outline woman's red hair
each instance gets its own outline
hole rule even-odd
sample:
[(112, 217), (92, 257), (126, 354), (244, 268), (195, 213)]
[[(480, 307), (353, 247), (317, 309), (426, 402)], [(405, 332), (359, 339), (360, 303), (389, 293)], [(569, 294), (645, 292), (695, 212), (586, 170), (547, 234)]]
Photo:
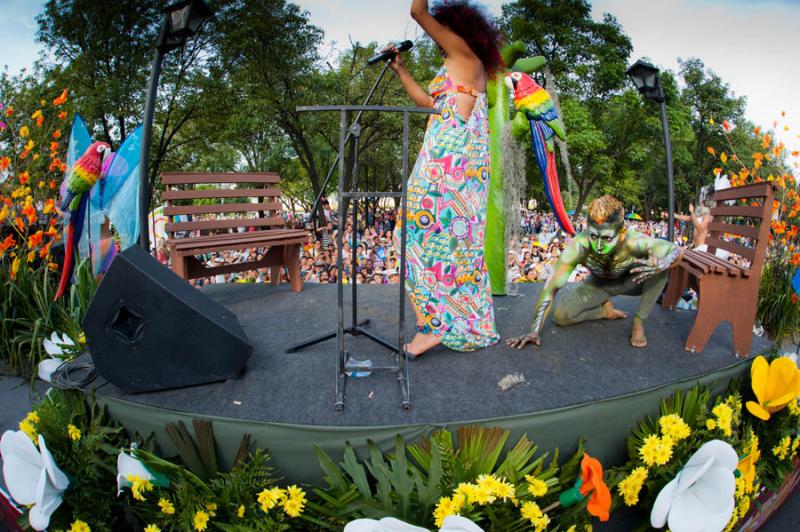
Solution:
[(493, 22), (493, 18), (487, 14), (483, 8), (473, 4), (468, 0), (443, 0), (432, 7), (431, 12), (435, 19), (461, 37), (482, 62), (487, 72), (491, 76), (503, 67), (503, 62), (500, 52), (500, 44), (502, 40), (502, 34)]

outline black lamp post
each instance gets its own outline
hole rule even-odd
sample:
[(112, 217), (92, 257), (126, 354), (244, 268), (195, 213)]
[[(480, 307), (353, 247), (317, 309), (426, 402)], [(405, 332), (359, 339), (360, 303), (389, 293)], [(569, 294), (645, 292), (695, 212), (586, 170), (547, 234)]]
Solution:
[(639, 60), (629, 68), (626, 73), (633, 82), (636, 88), (645, 99), (659, 103), (660, 107), (666, 155), (668, 183), (668, 237), (670, 241), (674, 241), (674, 182), (671, 139), (663, 89), (660, 82), (659, 69), (650, 63)]
[(184, 45), (187, 39), (195, 35), (203, 23), (212, 13), (203, 0), (183, 0), (164, 8), (164, 19), (155, 50), (147, 92), (139, 172), (140, 183), (139, 200), (139, 232), (139, 243), (145, 250), (149, 251), (149, 228), (148, 219), (151, 195), (151, 190), (148, 173), (152, 126), (158, 83), (165, 54)]

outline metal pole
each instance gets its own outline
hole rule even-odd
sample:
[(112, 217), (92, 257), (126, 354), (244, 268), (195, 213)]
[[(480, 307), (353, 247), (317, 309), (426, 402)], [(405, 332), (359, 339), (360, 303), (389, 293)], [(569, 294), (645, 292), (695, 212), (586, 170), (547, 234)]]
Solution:
[(661, 116), (666, 156), (668, 185), (668, 238), (670, 242), (674, 242), (674, 216), (675, 210), (673, 162), (671, 139), (665, 100), (662, 96), (660, 103)]
[(343, 261), (341, 251), (343, 247), (343, 233), (345, 217), (344, 179), (345, 173), (345, 159), (343, 153), (346, 145), (347, 111), (342, 108), (340, 118), (339, 153), (338, 159), (339, 167), (338, 192), (338, 219), (337, 244), (339, 251), (337, 255), (337, 342), (338, 346), (336, 403), (335, 404), (337, 411), (341, 411), (344, 406), (345, 367), (346, 363), (344, 339), (344, 301), (342, 277)]
[(139, 178), (140, 182), (139, 199), (139, 243), (149, 254), (149, 228), (148, 219), (151, 196), (151, 192), (149, 176), (149, 162), (152, 128), (154, 116), (154, 112), (158, 83), (160, 77), (164, 55), (162, 51), (156, 48), (147, 91), (142, 137), (142, 142), (140, 156)]

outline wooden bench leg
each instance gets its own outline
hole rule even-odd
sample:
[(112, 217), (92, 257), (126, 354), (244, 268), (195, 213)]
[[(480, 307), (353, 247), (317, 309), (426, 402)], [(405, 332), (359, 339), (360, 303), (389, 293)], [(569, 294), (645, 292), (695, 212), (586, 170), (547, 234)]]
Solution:
[(292, 289), (294, 292), (298, 292), (302, 291), (303, 282), (301, 276), (300, 259), (299, 255), (300, 249), (300, 244), (294, 244), (290, 245), (284, 246), (284, 262), (287, 266)]
[[(718, 309), (714, 309), (711, 304), (720, 301), (720, 300), (701, 293), (698, 305), (698, 309), (693, 326), (685, 345), (686, 351), (702, 352), (706, 345), (710, 337), (720, 322)], [(703, 299), (706, 298), (705, 305)]]
[(187, 269), (186, 265), (187, 257), (180, 255), (176, 253), (172, 253), (172, 268), (175, 274), (186, 280), (187, 280)]
[(688, 279), (689, 273), (682, 268), (677, 267), (670, 270), (668, 284), (662, 300), (662, 308), (670, 310), (674, 309), (681, 296), (688, 285)]

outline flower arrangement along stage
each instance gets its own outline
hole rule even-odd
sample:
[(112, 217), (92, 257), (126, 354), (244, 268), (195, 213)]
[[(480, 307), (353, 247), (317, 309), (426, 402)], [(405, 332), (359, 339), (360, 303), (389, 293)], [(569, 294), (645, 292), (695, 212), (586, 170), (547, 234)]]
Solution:
[(85, 532), (92, 530), (342, 530), (429, 530), (564, 531), (589, 530), (596, 520), (606, 521), (614, 510), (629, 506), (645, 511), (653, 527), (673, 530), (735, 530), (743, 523), (759, 523), (762, 508), (773, 508), (769, 496), (798, 481), (800, 371), (791, 359), (755, 357), (750, 369), (750, 378), (731, 381), (726, 392), (716, 397), (700, 386), (662, 400), (660, 417), (641, 420), (628, 437), (629, 462), (607, 470), (587, 452), (586, 442), (580, 441), (576, 453), (560, 462), (558, 450), (543, 454), (525, 435), (510, 447), (508, 430), (462, 426), (454, 432), (442, 430), (408, 444), (398, 436), (392, 452), (385, 454), (370, 443), (368, 459), (361, 461), (348, 444), (339, 463), (318, 449), (317, 458), (325, 475), (327, 486), (285, 485), (269, 466), (269, 456), (262, 450), (252, 451), (248, 435), (244, 436), (231, 471), (219, 471), (211, 423), (196, 420), (194, 440), (180, 423), (167, 428), (181, 457), (168, 460), (155, 454), (152, 441), (133, 434), (133, 440), (95, 404), (93, 397), (74, 391), (52, 390), (19, 425), (19, 431), (7, 431), (0, 441), (6, 487), (22, 512), (20, 523), (31, 528)]

